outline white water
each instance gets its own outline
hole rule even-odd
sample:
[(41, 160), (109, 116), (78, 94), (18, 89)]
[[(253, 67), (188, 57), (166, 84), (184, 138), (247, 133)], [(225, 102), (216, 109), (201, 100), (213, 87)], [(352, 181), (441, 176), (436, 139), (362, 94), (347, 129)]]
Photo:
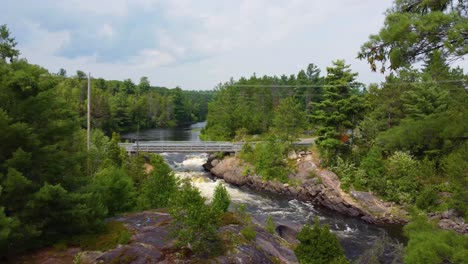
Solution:
[(271, 215), (276, 224), (284, 224), (299, 230), (306, 222), (312, 222), (315, 217), (318, 217), (321, 223), (328, 224), (332, 232), (338, 235), (348, 257), (355, 258), (371, 245), (377, 236), (385, 230), (372, 225), (369, 225), (358, 219), (341, 216), (335, 213), (321, 210), (316, 208), (311, 204), (270, 195), (262, 194), (255, 192), (244, 187), (240, 188), (226, 183), (222, 180), (213, 178), (204, 170), (202, 166), (207, 160), (207, 154), (196, 154), (166, 153), (162, 155), (173, 169), (178, 177), (183, 178), (189, 178), (193, 185), (197, 187), (208, 202), (211, 200), (215, 188), (218, 183), (222, 183), (226, 188), (231, 197), (232, 204), (244, 204), (247, 210), (258, 223), (264, 224), (267, 217)]

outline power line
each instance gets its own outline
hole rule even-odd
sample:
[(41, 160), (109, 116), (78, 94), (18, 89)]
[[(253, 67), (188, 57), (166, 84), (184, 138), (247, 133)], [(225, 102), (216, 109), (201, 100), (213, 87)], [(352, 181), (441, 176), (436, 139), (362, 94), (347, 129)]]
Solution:
[[(293, 85), (283, 84), (221, 84), (217, 87), (245, 87), (268, 88), (302, 88), (300, 87), (308, 88), (312, 88), (335, 87), (361, 87), (366, 84), (337, 84), (333, 85), (321, 84), (320, 85), (314, 84), (297, 84)], [(420, 82), (416, 81), (412, 82), (393, 82), (379, 83), (382, 85), (391, 85), (414, 84), (431, 84), (454, 83), (464, 83), (468, 81), (464, 79), (458, 80), (444, 80), (424, 82)], [(373, 84), (378, 84), (376, 83), (370, 83)]]

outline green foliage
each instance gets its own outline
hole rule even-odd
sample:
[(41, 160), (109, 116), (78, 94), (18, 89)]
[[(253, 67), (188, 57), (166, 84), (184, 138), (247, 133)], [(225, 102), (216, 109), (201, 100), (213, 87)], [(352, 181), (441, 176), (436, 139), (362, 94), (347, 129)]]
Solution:
[(273, 119), (273, 124), (272, 129), (279, 139), (291, 142), (297, 140), (300, 134), (302, 134), (306, 127), (306, 123), (305, 112), (301, 108), (294, 98), (289, 97), (280, 101), (279, 105), (275, 111), (275, 115)]
[(198, 189), (192, 186), (189, 181), (183, 181), (180, 187), (180, 189), (173, 201), (170, 211), (173, 218), (172, 227), (173, 227), (174, 235), (177, 239), (177, 245), (183, 247), (190, 249), (196, 254), (202, 256), (211, 256), (219, 254), (222, 252), (222, 246), (219, 240), (220, 240), (216, 232), (218, 218), (213, 216), (213, 212), (210, 207), (205, 204), (205, 200), (201, 195)]
[(284, 144), (274, 139), (271, 139), (265, 142), (260, 142), (255, 145), (254, 156), (254, 164), (255, 172), (259, 174), (263, 179), (268, 180), (274, 180), (282, 182), (288, 182), (288, 174), (290, 169), (284, 159), (285, 157), (286, 148)]
[(254, 227), (252, 226), (254, 225), (248, 225), (244, 227), (243, 227), (240, 232), (244, 237), (246, 239), (249, 241), (254, 241), (257, 235)]
[(171, 168), (165, 162), (163, 158), (159, 155), (150, 155), (150, 163), (153, 167), (153, 171), (148, 174), (141, 184), (140, 194), (138, 198), (138, 207), (141, 209), (146, 209), (161, 208), (169, 206), (171, 202), (177, 194), (178, 181)]
[(412, 203), (414, 200), (419, 188), (417, 166), (417, 162), (410, 154), (403, 152), (395, 152), (386, 162), (387, 171), (386, 176), (386, 188), (385, 195), (389, 200), (401, 203)]
[(231, 201), (230, 196), (226, 189), (222, 183), (218, 183), (214, 191), (213, 198), (213, 199), (211, 203), (211, 208), (213, 211), (215, 215), (220, 214), (227, 212), (228, 209)]
[(390, 60), (389, 68), (393, 70), (425, 59), (429, 57), (433, 51), (437, 50), (448, 60), (452, 60), (460, 58), (468, 52), (465, 42), (468, 25), (466, 17), (466, 3), (462, 1), (445, 0), (441, 1), (424, 1), (396, 0), (393, 7), (387, 11), (384, 26), (377, 35), (371, 35), (369, 41), (362, 45), (358, 58), (367, 60), (373, 71), (377, 71), (377, 64), (382, 63), (380, 71), (384, 73), (387, 62)]
[(18, 57), (20, 53), (19, 50), (15, 49), (17, 43), (15, 42), (15, 38), (14, 38), (10, 36), (10, 32), (6, 25), (5, 24), (0, 26), (0, 58), (3, 62), (7, 62), (7, 58), (11, 62)]
[(438, 229), (434, 223), (428, 221), (427, 217), (423, 215), (413, 216), (412, 221), (404, 227), (405, 234), (409, 239), (407, 247), (405, 249), (404, 261), (409, 264), (418, 263), (438, 264), (441, 263), (465, 263), (468, 258), (468, 237), (465, 235), (456, 234), (455, 232)]
[(465, 142), (442, 160), (443, 170), (446, 175), (451, 181), (451, 190), (453, 193), (451, 202), (450, 207), (456, 209), (458, 213), (459, 213), (466, 218), (468, 217), (468, 191), (466, 187), (468, 184), (468, 165), (466, 161), (466, 158), (468, 154), (468, 142)]
[(365, 171), (356, 167), (354, 163), (351, 163), (342, 159), (338, 156), (336, 166), (332, 167), (332, 168), (337, 174), (340, 178), (341, 184), (341, 188), (347, 192), (351, 186), (355, 187), (357, 189), (364, 189), (367, 184), (366, 180)]
[(344, 257), (344, 252), (336, 236), (330, 232), (328, 225), (321, 226), (316, 218), (313, 228), (307, 224), (302, 228), (297, 237), (299, 243), (294, 250), (299, 263), (321, 264), (336, 263), (348, 263)]
[(424, 188), (416, 198), (416, 200), (415, 205), (419, 208), (425, 210), (429, 209), (435, 205), (437, 201), (438, 198), (437, 189), (432, 186), (427, 186), (429, 187)]
[(135, 208), (136, 198), (136, 191), (131, 177), (126, 174), (122, 169), (114, 167), (109, 167), (101, 170), (94, 176), (93, 185), (94, 192), (100, 195), (101, 200), (108, 211), (108, 216), (113, 216), (120, 213), (132, 210)]
[(115, 248), (119, 244), (124, 245), (129, 243), (131, 239), (131, 232), (127, 229), (123, 223), (119, 222), (112, 221), (107, 223), (105, 227), (101, 232), (97, 232), (93, 234), (84, 234), (72, 237), (69, 241), (65, 242), (70, 246), (79, 246), (82, 250), (97, 251), (104, 251)]
[[(306, 119), (311, 110), (311, 102), (319, 102), (322, 97), (322, 90), (320, 85), (323, 79), (317, 66), (310, 63), (306, 71), (302, 70), (296, 75), (268, 76), (258, 77), (254, 74), (249, 78), (241, 78), (236, 81), (232, 79), (217, 88), (215, 98), (209, 105), (206, 128), (202, 130), (201, 137), (205, 140), (230, 140), (234, 138), (244, 141), (247, 135), (263, 134), (272, 131), (285, 140), (291, 140), (297, 137), (306, 127), (307, 123)], [(314, 84), (318, 87), (309, 87)]]
[(323, 157), (328, 164), (336, 154), (345, 153), (348, 151), (348, 132), (356, 127), (357, 123), (363, 116), (366, 106), (359, 90), (360, 84), (355, 81), (357, 74), (352, 72), (349, 65), (346, 65), (343, 60), (338, 60), (333, 62), (333, 67), (327, 67), (327, 75), (325, 82), (323, 97), (322, 101), (318, 103), (313, 103), (314, 109), (310, 117), (315, 124), (317, 137), (317, 143), (320, 147)]
[(276, 233), (275, 232), (276, 227), (272, 217), (273, 216), (269, 215), (266, 221), (265, 227), (268, 232), (272, 234)]

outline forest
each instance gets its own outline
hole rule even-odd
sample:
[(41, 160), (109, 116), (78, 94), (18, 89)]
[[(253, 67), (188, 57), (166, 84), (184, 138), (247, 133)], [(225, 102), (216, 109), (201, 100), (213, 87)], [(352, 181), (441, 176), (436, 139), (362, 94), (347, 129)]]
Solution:
[[(136, 131), (138, 126), (140, 129), (160, 127), (171, 127), (191, 124), (206, 119), (208, 103), (214, 95), (213, 90), (197, 91), (183, 90), (178, 87), (171, 89), (164, 87), (157, 87), (151, 86), (147, 77), (141, 77), (137, 85), (130, 78), (123, 81), (107, 80), (101, 78), (91, 78), (91, 112), (92, 128), (101, 129), (108, 137), (114, 132), (120, 132)], [(57, 74), (42, 73), (41, 79), (49, 78), (56, 86), (57, 93), (70, 105), (73, 111), (78, 113), (81, 127), (86, 127), (87, 75), (82, 71), (77, 71), (76, 75), (68, 77), (65, 69), (61, 69)]]
[[(360, 83), (358, 74), (343, 60), (333, 60), (323, 73), (313, 62), (295, 74), (276, 76), (252, 76), (220, 83), (214, 91), (185, 91), (178, 87), (172, 89), (151, 85), (145, 76), (136, 84), (130, 79), (119, 81), (92, 77), (92, 147), (86, 150), (86, 103), (87, 75), (82, 70), (70, 77), (63, 68), (57, 74), (21, 58), (15, 39), (5, 24), (0, 29), (0, 262), (45, 246), (58, 245), (87, 247), (95, 242), (96, 235), (116, 229), (105, 219), (124, 213), (159, 208), (171, 213), (178, 247), (188, 246), (195, 256), (208, 257), (223, 253), (222, 238), (216, 232), (224, 223), (242, 222), (242, 240), (252, 241), (256, 235), (252, 222), (245, 209), (237, 208), (235, 213), (228, 212), (230, 198), (221, 184), (217, 187), (213, 201), (209, 204), (189, 182), (177, 179), (160, 155), (128, 156), (119, 146), (119, 133), (147, 128), (180, 126), (206, 120), (207, 124), (201, 133), (202, 140), (264, 141), (252, 147), (247, 143), (239, 156), (251, 164), (264, 179), (286, 182), (285, 175), (290, 168), (284, 160), (294, 141), (302, 137), (314, 137), (322, 161), (321, 166), (330, 168), (340, 177), (342, 189), (370, 191), (382, 199), (403, 206), (413, 213), (411, 221), (403, 230), (409, 240), (404, 252), (404, 263), (465, 263), (468, 258), (468, 241), (466, 236), (437, 228), (426, 216), (449, 211), (459, 218), (468, 221), (468, 141), (467, 75), (462, 68), (453, 66), (452, 62), (465, 59), (468, 52), (468, 5), (463, 1), (425, 1), (395, 0), (394, 6), (387, 11), (384, 27), (363, 44), (357, 57), (368, 62), (372, 71), (388, 72), (385, 82), (377, 84)], [(316, 221), (313, 226), (306, 225), (298, 235), (299, 245), (294, 249), (300, 263), (348, 263), (336, 238)], [(129, 242), (129, 232), (119, 231), (113, 245)], [(148, 164), (155, 169), (149, 172), (145, 169)], [(100, 251), (108, 245), (91, 248)]]

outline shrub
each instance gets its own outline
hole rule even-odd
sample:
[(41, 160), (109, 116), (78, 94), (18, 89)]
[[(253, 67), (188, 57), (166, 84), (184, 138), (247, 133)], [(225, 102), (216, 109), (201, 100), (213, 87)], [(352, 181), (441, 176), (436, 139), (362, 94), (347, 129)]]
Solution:
[(250, 168), (246, 165), (243, 170), (242, 173), (242, 175), (247, 177), (250, 173)]
[(159, 155), (154, 155), (150, 157), (150, 162), (154, 169), (147, 177), (143, 182), (138, 200), (138, 204), (140, 209), (160, 208), (168, 206), (170, 202), (177, 193), (177, 186), (178, 184), (177, 179), (170, 167), (166, 164), (163, 158)]
[(134, 209), (135, 205), (135, 200), (136, 194), (132, 179), (121, 169), (112, 166), (102, 170), (95, 175), (93, 185), (94, 192), (100, 196), (104, 205), (108, 210), (108, 215), (111, 216)]
[(441, 263), (465, 263), (468, 258), (468, 236), (464, 235), (460, 235), (452, 231), (442, 230), (437, 227), (435, 223), (429, 222), (426, 216), (421, 214), (413, 217), (412, 221), (404, 227), (405, 234), (409, 239), (407, 247), (405, 249), (404, 262), (409, 264), (416, 263), (438, 264)]
[(249, 241), (251, 241), (255, 240), (256, 236), (256, 232), (254, 226), (250, 224), (241, 229), (241, 234)]
[(294, 251), (300, 264), (317, 264), (340, 263), (347, 263), (344, 257), (344, 252), (336, 236), (330, 232), (328, 225), (321, 226), (318, 221), (318, 218), (315, 218), (314, 226), (312, 228), (308, 223), (302, 228), (297, 237), (299, 243)]
[(175, 197), (173, 201), (173, 205), (170, 210), (173, 218), (172, 227), (174, 236), (176, 237), (178, 246), (190, 249), (196, 254), (200, 256), (214, 256), (222, 253), (222, 246), (216, 231), (218, 219), (214, 217), (211, 208), (205, 204), (205, 198), (202, 197), (198, 189), (192, 186), (188, 180), (182, 182), (180, 189)]
[(267, 231), (272, 234), (276, 233), (275, 232), (275, 224), (271, 215), (269, 215), (266, 221), (266, 226), (265, 226)]
[(417, 176), (417, 170), (418, 164), (416, 160), (414, 160), (412, 156), (404, 152), (396, 151), (386, 162), (387, 171), (386, 176), (386, 188), (385, 195), (389, 200), (400, 203), (412, 203), (414, 200), (419, 187)]
[(214, 213), (218, 215), (227, 211), (229, 207), (231, 200), (230, 201), (230, 196), (226, 189), (222, 184), (223, 183), (218, 183), (215, 189), (212, 202), (211, 205), (211, 209), (212, 209)]
[(275, 180), (283, 182), (287, 182), (288, 178), (289, 168), (284, 160), (285, 147), (284, 144), (272, 138), (265, 142), (257, 143), (255, 147), (254, 153), (255, 157), (255, 165), (254, 163), (255, 171), (265, 180)]
[(421, 209), (425, 210), (430, 208), (435, 205), (436, 202), (438, 197), (436, 188), (432, 186), (428, 186), (420, 192), (420, 193), (416, 198), (416, 206)]

